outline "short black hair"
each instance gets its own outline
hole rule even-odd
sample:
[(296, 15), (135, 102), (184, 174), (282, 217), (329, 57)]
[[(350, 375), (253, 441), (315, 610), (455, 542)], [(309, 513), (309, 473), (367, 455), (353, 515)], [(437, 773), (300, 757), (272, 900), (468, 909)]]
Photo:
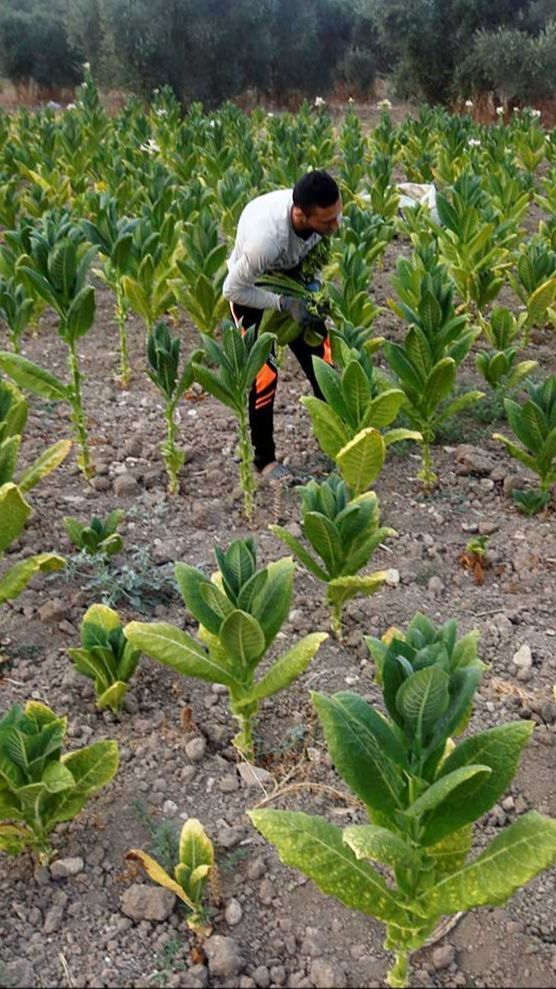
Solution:
[(338, 200), (340, 196), (339, 186), (329, 173), (323, 170), (314, 170), (307, 173), (298, 180), (293, 189), (293, 204), (307, 213), (316, 207), (325, 208), (334, 205)]

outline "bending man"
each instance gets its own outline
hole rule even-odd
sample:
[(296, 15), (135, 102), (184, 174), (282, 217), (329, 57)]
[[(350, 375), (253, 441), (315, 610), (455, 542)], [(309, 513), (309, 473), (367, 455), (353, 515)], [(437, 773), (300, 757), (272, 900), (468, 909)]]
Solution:
[[(255, 198), (244, 209), (239, 220), (234, 248), (228, 260), (228, 274), (223, 287), (224, 296), (229, 300), (236, 325), (259, 327), (265, 310), (271, 309), (288, 312), (303, 329), (309, 327), (322, 336), (322, 343), (311, 347), (304, 341), (303, 332), (289, 344), (317, 396), (322, 398), (313, 370), (312, 357), (316, 355), (330, 361), (330, 347), (324, 323), (308, 313), (303, 301), (284, 295), (278, 295), (255, 284), (262, 275), (272, 272), (298, 278), (301, 263), (321, 239), (337, 232), (341, 219), (342, 202), (337, 184), (326, 171), (315, 170), (303, 176), (292, 189), (280, 189)], [(249, 413), (255, 466), (263, 476), (275, 480), (288, 473), (285, 467), (277, 462), (273, 434), (273, 411), (277, 380), (277, 366), (274, 350), (258, 375), (250, 394)]]

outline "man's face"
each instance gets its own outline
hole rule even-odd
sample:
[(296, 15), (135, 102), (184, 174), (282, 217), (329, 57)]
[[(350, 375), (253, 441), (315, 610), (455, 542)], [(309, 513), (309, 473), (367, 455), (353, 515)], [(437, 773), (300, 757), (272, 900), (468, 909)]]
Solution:
[(329, 236), (337, 232), (340, 225), (342, 214), (342, 201), (340, 196), (334, 205), (327, 207), (314, 207), (309, 214), (302, 213), (306, 225), (306, 229), (324, 236)]

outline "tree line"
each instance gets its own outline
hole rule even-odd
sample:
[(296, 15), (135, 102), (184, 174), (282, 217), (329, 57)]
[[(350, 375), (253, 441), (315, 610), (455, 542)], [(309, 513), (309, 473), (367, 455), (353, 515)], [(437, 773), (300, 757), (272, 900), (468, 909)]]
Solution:
[(289, 0), (21, 0), (0, 0), (0, 73), (19, 87), (35, 86), (44, 91), (73, 86), (82, 79), (82, 64), (89, 61), (96, 79), (105, 87), (124, 87), (146, 96), (155, 88), (169, 83), (184, 105), (199, 99), (209, 108), (252, 89), (257, 99), (282, 101), (295, 94), (312, 97), (340, 89), (350, 96), (365, 97), (378, 76), (390, 78), (396, 96), (445, 104), (492, 91), (499, 102), (531, 102), (556, 96), (556, 13), (553, 0), (409, 0)]

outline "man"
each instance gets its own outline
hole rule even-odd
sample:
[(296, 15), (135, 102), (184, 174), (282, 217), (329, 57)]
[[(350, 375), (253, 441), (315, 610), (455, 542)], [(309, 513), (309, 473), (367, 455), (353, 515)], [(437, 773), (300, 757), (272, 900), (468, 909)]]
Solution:
[[(330, 346), (324, 322), (311, 315), (302, 300), (268, 291), (255, 283), (267, 272), (279, 273), (297, 278), (302, 261), (323, 237), (328, 237), (337, 231), (341, 220), (342, 201), (336, 182), (326, 171), (315, 170), (301, 177), (293, 189), (282, 189), (257, 197), (247, 205), (240, 216), (234, 248), (228, 260), (228, 274), (223, 287), (224, 296), (230, 303), (233, 317), (237, 326), (259, 328), (265, 309), (287, 311), (293, 320), (300, 324), (300, 334), (289, 346), (299, 362), (317, 397), (323, 398), (313, 371), (312, 357), (316, 355), (330, 361)], [(274, 350), (257, 377), (250, 394), (249, 411), (255, 467), (265, 479), (277, 480), (289, 474), (286, 468), (277, 461), (273, 435), (273, 411), (277, 380), (277, 365)], [(323, 338), (321, 344), (311, 347), (304, 341), (303, 330), (309, 327)]]

